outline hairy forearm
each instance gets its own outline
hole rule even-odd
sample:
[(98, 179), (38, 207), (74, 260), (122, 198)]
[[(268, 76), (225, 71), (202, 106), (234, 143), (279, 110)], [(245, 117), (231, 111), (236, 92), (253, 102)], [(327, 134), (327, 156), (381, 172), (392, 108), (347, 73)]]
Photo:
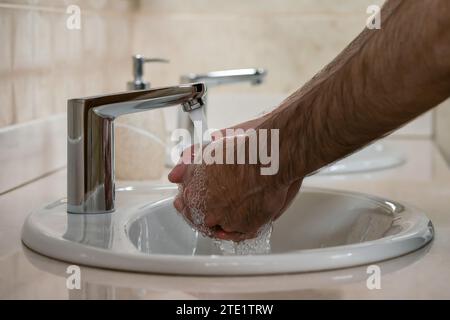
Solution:
[(307, 84), (283, 102), (281, 106), (271, 113), (263, 126), (280, 129), (280, 178), (283, 183), (288, 183), (304, 176), (354, 151), (387, 134), (435, 106), (450, 96), (450, 0), (411, 1), (407, 0), (389, 0), (382, 10), (382, 30), (366, 30), (328, 66)]

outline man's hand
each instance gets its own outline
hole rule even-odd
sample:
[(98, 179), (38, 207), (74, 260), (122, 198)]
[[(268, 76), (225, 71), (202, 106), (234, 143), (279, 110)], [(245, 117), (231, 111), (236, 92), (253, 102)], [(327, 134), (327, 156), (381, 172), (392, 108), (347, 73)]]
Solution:
[[(185, 150), (182, 157), (183, 161), (172, 170), (169, 175), (169, 180), (180, 185), (180, 192), (176, 198), (174, 204), (175, 208), (195, 227), (206, 235), (219, 239), (239, 241), (256, 237), (261, 227), (273, 220), (277, 219), (286, 209), (300, 188), (301, 179), (289, 184), (280, 184), (276, 176), (262, 176), (260, 172), (260, 166), (256, 164), (187, 164), (192, 158), (192, 148)], [(218, 140), (214, 140), (212, 144), (223, 143), (227, 139), (235, 139), (233, 153), (244, 139), (237, 139), (233, 136), (226, 136)], [(257, 119), (234, 127), (246, 130), (252, 127), (256, 130), (261, 120)]]

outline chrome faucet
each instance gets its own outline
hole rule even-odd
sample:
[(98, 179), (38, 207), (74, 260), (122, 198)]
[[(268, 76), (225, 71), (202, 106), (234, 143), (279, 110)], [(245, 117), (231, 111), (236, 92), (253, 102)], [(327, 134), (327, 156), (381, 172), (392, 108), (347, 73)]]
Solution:
[(159, 88), (83, 98), (72, 99), (68, 101), (68, 151), (67, 156), (68, 160), (67, 175), (67, 209), (69, 213), (106, 213), (114, 211), (115, 205), (114, 147), (114, 120), (118, 116), (181, 104), (183, 111), (188, 112), (203, 106), (207, 87), (202, 83), (194, 83), (170, 87)]
[[(231, 70), (215, 71), (203, 74), (198, 74), (192, 73), (181, 76), (180, 83), (191, 83), (200, 82), (204, 83), (209, 87), (235, 83), (248, 82), (254, 85), (258, 85), (262, 83), (267, 74), (267, 70), (260, 68), (249, 68), (247, 69), (237, 69)], [(193, 125), (188, 116), (184, 113), (178, 112), (178, 128), (182, 128), (190, 130), (191, 134), (193, 131)], [(205, 106), (203, 110), (206, 114), (207, 108), (207, 103), (205, 99)]]
[(180, 83), (188, 83), (203, 82), (208, 85), (208, 87), (220, 85), (225, 84), (237, 83), (242, 82), (249, 82), (255, 85), (261, 84), (263, 80), (267, 73), (265, 69), (257, 68), (251, 68), (247, 69), (239, 69), (231, 70), (215, 71), (204, 74), (198, 74), (192, 73), (181, 76)]

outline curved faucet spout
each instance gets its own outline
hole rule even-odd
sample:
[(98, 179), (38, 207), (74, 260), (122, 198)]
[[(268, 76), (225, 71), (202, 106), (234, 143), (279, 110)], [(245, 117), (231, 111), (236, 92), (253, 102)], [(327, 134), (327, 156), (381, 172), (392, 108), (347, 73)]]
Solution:
[(180, 83), (186, 83), (203, 82), (210, 86), (215, 86), (225, 84), (229, 84), (243, 82), (249, 82), (255, 85), (262, 83), (264, 79), (267, 74), (267, 70), (260, 68), (249, 68), (247, 69), (240, 69), (217, 71), (213, 71), (208, 73), (202, 74), (191, 73), (181, 76)]
[(118, 116), (181, 104), (184, 111), (188, 112), (204, 105), (204, 99), (206, 92), (206, 87), (202, 82), (184, 85), (121, 93), (84, 98), (72, 99), (68, 101), (68, 143), (67, 148), (68, 173), (67, 185), (68, 213), (105, 213), (114, 211), (115, 186), (114, 167), (114, 119)]

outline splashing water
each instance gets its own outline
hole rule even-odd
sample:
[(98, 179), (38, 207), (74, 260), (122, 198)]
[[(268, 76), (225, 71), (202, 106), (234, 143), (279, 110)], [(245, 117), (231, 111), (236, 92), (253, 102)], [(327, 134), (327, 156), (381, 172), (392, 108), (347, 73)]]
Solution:
[[(270, 239), (272, 231), (272, 221), (261, 228), (256, 238), (238, 242), (216, 239), (214, 240), (214, 244), (218, 247), (223, 255), (242, 255), (265, 254), (270, 253), (271, 248), (270, 243)], [(194, 176), (197, 178), (195, 183), (198, 184), (196, 189), (199, 194), (195, 195), (187, 205), (192, 213), (193, 223), (193, 227), (206, 236), (212, 235), (209, 230), (204, 224), (204, 220), (206, 208), (205, 198), (207, 193), (206, 182), (205, 165), (201, 164), (194, 171)], [(198, 108), (188, 113), (190, 118), (194, 125), (194, 143), (198, 143), (202, 145), (210, 143), (211, 139), (211, 135), (209, 131), (205, 115), (202, 108)], [(182, 185), (179, 186), (182, 193)], [(203, 197), (199, 196), (201, 194), (205, 195)]]
[[(207, 228), (204, 222), (205, 218), (206, 206), (206, 202), (205, 200), (207, 192), (206, 187), (206, 176), (204, 168), (204, 165), (199, 165), (194, 168), (192, 175), (192, 179), (190, 183), (190, 189), (195, 190), (195, 194), (187, 199), (186, 205), (191, 213), (191, 220), (193, 221), (186, 220), (192, 227), (206, 236), (210, 236), (211, 234), (209, 228)], [(178, 189), (180, 194), (183, 194), (184, 188), (182, 184), (178, 184)]]
[(214, 241), (216, 246), (220, 249), (223, 255), (246, 255), (265, 254), (269, 254), (271, 250), (270, 239), (272, 231), (272, 223), (270, 222), (261, 228), (256, 237), (252, 239), (249, 239), (238, 242), (222, 240), (217, 239)]

